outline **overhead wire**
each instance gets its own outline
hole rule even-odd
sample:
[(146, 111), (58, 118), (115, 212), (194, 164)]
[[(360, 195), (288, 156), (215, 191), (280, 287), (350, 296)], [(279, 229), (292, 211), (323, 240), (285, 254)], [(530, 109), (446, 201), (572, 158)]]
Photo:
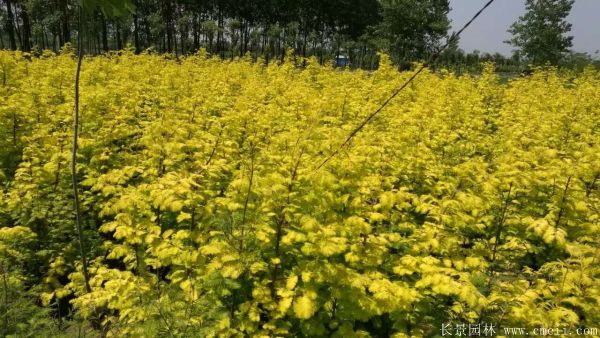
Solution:
[(442, 52), (444, 51), (453, 43), (458, 39), (465, 29), (471, 25), (495, 0), (489, 0), (479, 11), (475, 13), (471, 19), (463, 25), (461, 29), (451, 35), (443, 46), (430, 56), (426, 63), (424, 63), (414, 72), (412, 76), (399, 87), (374, 111), (370, 114), (356, 127), (352, 131), (346, 138), (342, 144), (319, 164), (313, 171), (318, 171), (342, 150), (345, 146), (349, 144), (352, 139), (377, 115), (403, 90), (427, 67), (438, 59)]

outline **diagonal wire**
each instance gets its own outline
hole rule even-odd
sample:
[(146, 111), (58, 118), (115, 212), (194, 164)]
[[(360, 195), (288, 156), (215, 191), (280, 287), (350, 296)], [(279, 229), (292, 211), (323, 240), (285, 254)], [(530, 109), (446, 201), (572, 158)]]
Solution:
[(374, 111), (364, 120), (350, 133), (342, 144), (316, 167), (315, 171), (319, 170), (335, 156), (353, 139), (358, 132), (359, 132), (380, 112), (404, 89), (430, 64), (437, 60), (443, 51), (451, 44), (458, 39), (461, 33), (485, 11), (495, 0), (489, 0), (460, 30), (454, 33), (448, 38), (446, 42), (438, 51), (431, 55), (427, 62), (422, 65), (414, 74), (399, 87)]

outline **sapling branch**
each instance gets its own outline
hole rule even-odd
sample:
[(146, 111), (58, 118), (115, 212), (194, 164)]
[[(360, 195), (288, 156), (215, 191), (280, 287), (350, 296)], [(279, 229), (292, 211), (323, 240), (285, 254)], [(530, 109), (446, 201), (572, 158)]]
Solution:
[(73, 126), (73, 141), (71, 159), (71, 173), (73, 192), (73, 197), (75, 213), (76, 227), (78, 238), (79, 249), (82, 263), (82, 270), (84, 278), (86, 291), (90, 294), (91, 290), (89, 282), (88, 266), (84, 244), (84, 239), (81, 222), (81, 216), (78, 189), (78, 181), (76, 167), (76, 160), (78, 145), (79, 117), (80, 75), (83, 55), (84, 55), (82, 43), (83, 17), (83, 5), (81, 5), (79, 9), (79, 28), (77, 36), (77, 65), (75, 79), (74, 115)]
[(274, 249), (274, 258), (280, 261), (273, 264), (273, 267), (271, 277), (270, 290), (272, 298), (275, 298), (276, 294), (276, 283), (279, 273), (278, 269), (281, 262), (280, 255), (280, 244), (283, 234), (283, 227), (287, 222), (285, 216), (285, 210), (291, 201), (291, 195), (293, 191), (293, 185), (297, 178), (298, 169), (305, 149), (302, 147), (298, 158), (295, 162), (291, 172), (290, 183), (289, 181), (287, 192), (287, 197), (284, 205), (280, 206), (279, 210), (279, 214), (276, 220), (276, 233)]
[(563, 195), (561, 199), (559, 212), (555, 223), (555, 231), (557, 230), (560, 224), (560, 222), (563, 216), (565, 208), (565, 204), (567, 197), (570, 184), (571, 180), (571, 176), (568, 176), (566, 184), (563, 193)]
[(497, 226), (496, 232), (494, 238), (494, 243), (492, 251), (492, 256), (490, 262), (490, 278), (488, 283), (488, 287), (491, 285), (493, 276), (496, 270), (495, 268), (495, 264), (497, 257), (497, 253), (499, 245), (500, 240), (504, 226), (508, 209), (510, 205), (513, 183), (511, 182), (501, 210), (500, 217)]
[(244, 229), (245, 227), (246, 217), (250, 196), (253, 182), (255, 166), (255, 145), (251, 143), (250, 146), (250, 169), (248, 183), (244, 205), (242, 215), (242, 219), (240, 225), (240, 238), (239, 251), (242, 252), (243, 250)]

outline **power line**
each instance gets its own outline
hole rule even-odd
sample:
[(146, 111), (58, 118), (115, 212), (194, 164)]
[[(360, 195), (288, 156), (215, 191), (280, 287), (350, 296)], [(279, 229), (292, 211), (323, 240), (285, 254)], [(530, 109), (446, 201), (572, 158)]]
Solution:
[(355, 136), (359, 132), (380, 112), (405, 88), (430, 64), (437, 60), (441, 53), (456, 40), (457, 40), (461, 33), (485, 11), (495, 0), (489, 0), (460, 30), (454, 33), (448, 38), (446, 42), (438, 51), (431, 55), (427, 62), (422, 65), (418, 69), (413, 75), (398, 88), (373, 112), (350, 133), (342, 144), (337, 149), (321, 162), (315, 170), (316, 171), (323, 167), (326, 163), (339, 153), (339, 151), (347, 145)]

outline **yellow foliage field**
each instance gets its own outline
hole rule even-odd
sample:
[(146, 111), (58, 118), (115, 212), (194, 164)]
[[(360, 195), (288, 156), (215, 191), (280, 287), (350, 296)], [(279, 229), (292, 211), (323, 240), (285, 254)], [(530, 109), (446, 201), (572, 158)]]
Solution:
[[(579, 75), (541, 68), (532, 75), (500, 82), (490, 65), (478, 76), (424, 71), (320, 170), (317, 165), (338, 149), (353, 129), (413, 73), (396, 71), (384, 54), (375, 72), (341, 70), (289, 56), (281, 65), (239, 59), (225, 62), (202, 53), (180, 59), (157, 55), (123, 53), (83, 59), (80, 140), (77, 164), (92, 292), (85, 291), (76, 241), (70, 180), (70, 157), (75, 61), (71, 53), (27, 59), (20, 53), (0, 52), (0, 151), (2, 192), (0, 204), (0, 257), (13, 264), (14, 288), (32, 289), (45, 307), (72, 306), (77, 316), (105, 325), (108, 336), (244, 337), (302, 336), (307, 337), (434, 337), (445, 323), (505, 327), (592, 327), (600, 324), (600, 73), (590, 68)], [(27, 236), (22, 246), (12, 236)]]

